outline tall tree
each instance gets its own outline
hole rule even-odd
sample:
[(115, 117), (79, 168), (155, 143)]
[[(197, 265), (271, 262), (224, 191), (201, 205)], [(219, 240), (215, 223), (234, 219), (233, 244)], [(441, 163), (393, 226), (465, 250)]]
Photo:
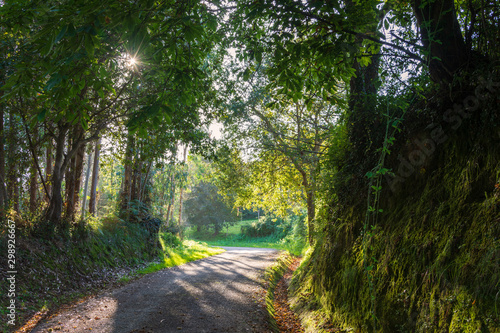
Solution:
[(30, 183), (29, 196), (30, 194), (29, 203), (30, 212), (33, 213), (36, 211), (37, 207), (37, 192), (38, 188), (37, 173), (37, 166), (36, 166), (34, 161), (33, 161), (30, 168), (30, 178), (29, 185)]
[(10, 110), (9, 115), (9, 125), (8, 152), (7, 156), (8, 160), (7, 183), (7, 196), (11, 202), (11, 206), (15, 211), (19, 212), (19, 176), (20, 178), (19, 169), (19, 140), (18, 125), (17, 120), (12, 110)]
[(232, 209), (218, 192), (217, 187), (213, 184), (202, 181), (194, 187), (185, 202), (185, 213), (187, 222), (200, 228), (209, 228), (213, 230), (216, 236), (226, 225), (234, 224), (237, 218)]
[[(81, 144), (78, 148), (75, 155), (70, 161), (70, 165), (67, 169), (65, 177), (66, 183), (66, 208), (65, 219), (73, 222), (75, 215), (79, 199), (80, 188), (82, 180), (83, 167), (85, 150), (85, 144)], [(77, 124), (73, 130), (72, 138), (78, 138), (83, 131), (80, 124)]]
[(411, 4), (418, 24), (424, 49), (427, 56), (427, 61), (431, 78), (437, 82), (451, 82), (457, 70), (464, 67), (467, 63), (470, 56), (470, 50), (467, 49), (461, 29), (457, 19), (455, 4), (455, 0), (413, 0)]
[(179, 230), (181, 230), (182, 217), (183, 207), (183, 195), (185, 183), (185, 181), (187, 177), (186, 173), (185, 168), (187, 168), (186, 162), (187, 158), (187, 154), (188, 146), (186, 143), (184, 146), (183, 152), (182, 169), (182, 173), (180, 182), (179, 197), (179, 213), (178, 222)]
[[(277, 209), (288, 201), (280, 198), (284, 190), (292, 199), (291, 193), (299, 189), (300, 193), (297, 199), (303, 202), (308, 215), (309, 243), (313, 243), (315, 230), (314, 223), (316, 212), (316, 193), (320, 176), (320, 162), (327, 147), (324, 143), (328, 138), (335, 119), (335, 115), (339, 113), (338, 109), (319, 100), (311, 93), (308, 99), (295, 102), (284, 99), (279, 99), (264, 106), (256, 105), (249, 107), (247, 123), (240, 122), (235, 126), (236, 132), (230, 132), (229, 137), (241, 137), (244, 141), (243, 146), (252, 146), (255, 153), (255, 162), (247, 164), (249, 169), (254, 175), (247, 179), (248, 184), (238, 184), (231, 175), (221, 186), (228, 190), (235, 189), (240, 194), (240, 198), (247, 207), (262, 207), (268, 209)], [(227, 171), (234, 172), (235, 166), (226, 168), (222, 165), (221, 172)], [(250, 196), (248, 193), (247, 186), (255, 187)], [(243, 189), (237, 189), (239, 185), (243, 185)], [(224, 163), (223, 157), (218, 164)], [(276, 187), (272, 191), (269, 187)], [(274, 195), (277, 199), (270, 199)]]
[(46, 152), (45, 159), (45, 178), (47, 181), (47, 185), (46, 202), (50, 202), (51, 185), (50, 180), (52, 178), (53, 160), (52, 142), (52, 138), (49, 138), (47, 142)]
[(122, 218), (127, 219), (128, 215), (129, 205), (131, 200), (132, 182), (132, 167), (135, 145), (135, 139), (133, 134), (129, 131), (127, 135), (127, 139), (126, 143), (125, 154), (123, 162), (124, 166), (124, 171), (122, 181), (121, 191), (120, 196), (120, 210)]
[(90, 173), (92, 164), (92, 153), (91, 149), (89, 149), (87, 155), (87, 169), (85, 175), (84, 185), (83, 194), (83, 200), (81, 210), (81, 221), (83, 222), (85, 218), (87, 207), (88, 186), (90, 177)]
[[(149, 120), (155, 125), (168, 120), (176, 107), (192, 105), (209, 86), (206, 73), (207, 57), (218, 37), (216, 18), (201, 1), (177, 2), (169, 1), (161, 3), (148, 2), (80, 1), (69, 3), (33, 3), (26, 12), (20, 3), (8, 2), (1, 7), (1, 21), (6, 33), (2, 35), (2, 41), (11, 35), (16, 37), (10, 63), (9, 77), (3, 88), (3, 100), (16, 101), (18, 97), (29, 100), (30, 108), (19, 108), (25, 119), (43, 122), (49, 136), (54, 139), (54, 168), (50, 178), (51, 188), (50, 202), (45, 215), (45, 223), (49, 228), (66, 229), (70, 226), (61, 219), (64, 198), (61, 193), (63, 179), (73, 158), (82, 146), (96, 139), (106, 127), (120, 118), (131, 117), (128, 126), (145, 137), (146, 127), (140, 128)], [(72, 136), (69, 143), (70, 129), (79, 122), (83, 129), (82, 135)], [(26, 25), (14, 24), (21, 10)], [(189, 112), (194, 113), (186, 119), (194, 118), (196, 110), (192, 107)], [(127, 59), (135, 59), (134, 63), (126, 64)], [(69, 199), (75, 194), (68, 191)]]
[(101, 138), (99, 138), (99, 139), (95, 144), (94, 161), (93, 165), (92, 178), (92, 183), (90, 193), (89, 207), (89, 211), (91, 215), (96, 215), (97, 197), (97, 188), (99, 173), (99, 160), (101, 145)]

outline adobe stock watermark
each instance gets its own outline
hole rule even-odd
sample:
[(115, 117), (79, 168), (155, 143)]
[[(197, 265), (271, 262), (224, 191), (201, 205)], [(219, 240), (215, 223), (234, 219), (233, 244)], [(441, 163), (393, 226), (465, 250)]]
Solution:
[[(398, 169), (393, 175), (385, 174), (386, 179), (392, 192), (396, 191), (398, 183), (405, 182), (406, 179), (415, 173), (436, 150), (437, 146), (447, 141), (448, 137), (445, 132), (441, 124), (432, 124), (427, 127), (428, 133), (428, 138), (422, 140), (416, 139), (412, 141), (417, 148), (411, 151), (406, 157), (398, 156), (399, 164)], [(471, 117), (474, 111), (478, 110), (481, 104), (481, 101), (485, 101), (487, 98), (500, 90), (500, 82), (494, 82), (491, 78), (487, 80), (480, 78), (479, 83), (475, 90), (473, 95), (466, 96), (463, 100), (461, 104), (454, 104), (453, 108), (448, 109), (443, 115), (443, 122), (450, 124), (450, 128), (455, 132), (462, 124), (463, 120)]]
[(15, 222), (12, 220), (8, 220), (8, 231), (7, 242), (8, 246), (7, 251), (7, 278), (8, 284), (7, 297), (9, 300), (7, 308), (7, 323), (10, 325), (15, 325), (16, 313), (16, 276), (17, 272), (16, 267), (16, 235)]

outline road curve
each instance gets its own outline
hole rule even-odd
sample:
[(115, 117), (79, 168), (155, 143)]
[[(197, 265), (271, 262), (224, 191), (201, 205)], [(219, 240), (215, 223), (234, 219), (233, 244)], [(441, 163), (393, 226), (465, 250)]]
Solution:
[(225, 332), (229, 333), (246, 332), (266, 333), (271, 331), (267, 328), (265, 309), (257, 304), (254, 298), (257, 291), (261, 288), (259, 280), (267, 266), (271, 265), (279, 252), (271, 249), (224, 247), (227, 251), (221, 254), (150, 274), (127, 285), (106, 293), (77, 305), (44, 323), (39, 324), (32, 332), (38, 333), (53, 332), (66, 332), (77, 333), (82, 332), (125, 333), (188, 332), (198, 333), (211, 332)]

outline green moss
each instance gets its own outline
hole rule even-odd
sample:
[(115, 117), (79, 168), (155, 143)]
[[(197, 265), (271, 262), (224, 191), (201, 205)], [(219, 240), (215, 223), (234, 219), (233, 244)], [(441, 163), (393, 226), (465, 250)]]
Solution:
[[(500, 280), (500, 193), (499, 185), (500, 141), (491, 134), (489, 143), (479, 141), (475, 145), (463, 143), (464, 139), (458, 135), (439, 147), (427, 169), (410, 176), (395, 194), (385, 188), (381, 198), (381, 207), (384, 211), (379, 217), (373, 236), (369, 238), (368, 249), (369, 266), (374, 266), (369, 272), (363, 264), (362, 228), (366, 207), (354, 200), (349, 205), (330, 205), (328, 214), (319, 213), (325, 235), (319, 239), (296, 273), (291, 285), (295, 309), (304, 313), (303, 318), (310, 318), (312, 313), (321, 313), (338, 328), (348, 331), (375, 332), (500, 332), (500, 313), (497, 309)], [(369, 284), (367, 272), (371, 274), (373, 283)], [(371, 307), (372, 296), (375, 307), (372, 314)], [(371, 314), (376, 316), (375, 325)]]

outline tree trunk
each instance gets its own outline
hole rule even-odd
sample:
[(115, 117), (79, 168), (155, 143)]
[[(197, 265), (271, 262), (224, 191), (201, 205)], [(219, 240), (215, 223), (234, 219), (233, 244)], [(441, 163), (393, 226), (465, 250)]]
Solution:
[(168, 210), (170, 211), (171, 209), (171, 214), (170, 219), (172, 222), (174, 215), (174, 209), (175, 197), (176, 187), (174, 174), (172, 174), (171, 191), (171, 199), (170, 201)]
[[(19, 178), (16, 177), (15, 181), (14, 182), (14, 195), (13, 202), (14, 200), (13, 209), (17, 212), (21, 212), (20, 207), (20, 199), (21, 197), (20, 192), (20, 188), (21, 188), (20, 184), (22, 184), (22, 178), (23, 178), (21, 174), (19, 174)], [(21, 179), (21, 183), (20, 181)]]
[(181, 184), (179, 195), (179, 219), (178, 224), (180, 229), (182, 216), (183, 198), (183, 185)]
[(83, 193), (83, 198), (81, 210), (81, 218), (82, 222), (85, 219), (86, 205), (88, 189), (88, 185), (90, 176), (90, 173), (92, 161), (92, 153), (89, 148), (89, 151), (87, 155), (88, 156), (87, 165), (84, 188)]
[(36, 211), (37, 205), (37, 176), (37, 168), (35, 163), (33, 160), (31, 169), (30, 186), (30, 199), (29, 204), (30, 212), (33, 213)]
[(131, 201), (142, 201), (140, 196), (140, 192), (142, 171), (142, 163), (139, 152), (140, 149), (136, 143), (134, 161), (132, 170), (132, 174), (131, 197)]
[(122, 180), (122, 188), (120, 202), (120, 214), (123, 219), (128, 219), (129, 209), (129, 205), (131, 197), (131, 192), (132, 170), (132, 162), (134, 147), (135, 140), (134, 139), (133, 134), (129, 133), (127, 139), (127, 143), (124, 161), (124, 176)]
[(85, 143), (83, 131), (79, 132), (79, 136), (73, 138), (73, 144), (66, 148), (66, 139), (70, 126), (62, 121), (58, 125), (58, 133), (55, 142), (55, 157), (52, 175), (52, 190), (48, 208), (45, 214), (45, 236), (50, 236), (55, 231), (64, 232), (68, 230), (70, 225), (65, 218), (64, 221), (61, 216), (63, 207), (62, 184), (65, 172), (69, 166), (72, 158), (78, 153), (80, 147)]
[(7, 188), (7, 195), (14, 210), (19, 212), (19, 192), (17, 187), (19, 186), (18, 177), (18, 168), (19, 162), (16, 154), (18, 145), (19, 145), (17, 132), (14, 115), (11, 110), (9, 117), (9, 135), (8, 142), (9, 140), (8, 149), (8, 165)]
[[(69, 223), (70, 222), (74, 221), (76, 211), (78, 202), (83, 166), (85, 151), (85, 144), (82, 144), (77, 150), (75, 156), (70, 159), (70, 164), (66, 173), (66, 212), (65, 217)], [(76, 126), (73, 132), (73, 142), (72, 147), (75, 148), (77, 143), (74, 141), (79, 139), (83, 133), (83, 130), (80, 125)]]
[[(48, 193), (51, 193), (51, 184), (50, 180), (52, 175), (52, 166), (53, 162), (52, 157), (52, 138), (49, 138), (47, 145), (46, 152), (46, 159), (45, 174), (45, 178), (48, 182), (47, 183), (47, 189)], [(49, 202), (50, 198), (46, 197), (47, 202)]]
[(100, 139), (96, 142), (95, 149), (94, 162), (93, 167), (92, 178), (92, 182), (90, 196), (89, 207), (89, 211), (91, 215), (96, 215), (97, 197), (96, 193), (98, 180), (99, 170), (99, 163), (100, 147), (101, 139)]
[(307, 216), (308, 232), (308, 241), (311, 246), (314, 240), (315, 226), (314, 228), (315, 218), (315, 190), (311, 187), (307, 178), (307, 173), (302, 169), (298, 169), (298, 170), (302, 177), (302, 183), (304, 190), (306, 193)]
[(68, 221), (72, 221), (74, 217), (74, 211), (75, 207), (74, 200), (75, 178), (76, 157), (73, 157), (70, 161), (69, 165), (65, 174), (65, 190), (66, 206), (65, 217)]
[(349, 109), (349, 118), (348, 122), (350, 129), (350, 139), (353, 146), (353, 150), (360, 149), (364, 151), (369, 149), (370, 145), (373, 141), (369, 134), (373, 132), (373, 123), (377, 120), (378, 116), (375, 111), (377, 97), (378, 85), (379, 55), (373, 55), (371, 64), (363, 68), (356, 59), (353, 65), (356, 75), (352, 77), (350, 82)]
[(55, 144), (56, 151), (55, 156), (55, 161), (51, 179), (52, 179), (52, 188), (50, 202), (46, 214), (46, 219), (51, 232), (55, 226), (63, 230), (67, 229), (67, 225), (62, 223), (61, 218), (63, 203), (63, 199), (61, 191), (62, 189), (62, 184), (64, 173), (63, 167), (64, 161), (64, 151), (66, 139), (67, 128), (61, 127), (57, 136)]
[(167, 226), (170, 226), (169, 220), (170, 218), (171, 205), (171, 201), (170, 200), (168, 205), (167, 208), (166, 222)]
[(79, 196), (82, 183), (82, 179), (84, 164), (85, 152), (86, 144), (82, 144), (78, 149), (76, 153), (75, 168), (74, 184), (74, 188), (73, 201), (74, 207), (73, 211), (76, 212), (78, 207), (79, 200)]
[(141, 185), (140, 190), (140, 197), (142, 201), (147, 203), (149, 204), (151, 200), (150, 193), (150, 191), (146, 191), (148, 179), (149, 179), (150, 171), (152, 166), (154, 162), (152, 158), (148, 165), (145, 176), (144, 175), (144, 180)]
[(314, 192), (312, 189), (308, 189), (306, 193), (307, 208), (308, 220), (308, 240), (310, 245), (312, 245), (314, 240), (315, 226), (314, 228), (315, 214), (315, 199)]
[(413, 10), (420, 30), (421, 39), (424, 47), (427, 52), (429, 71), (432, 80), (436, 82), (451, 82), (456, 71), (465, 65), (469, 57), (469, 53), (466, 47), (457, 18), (454, 4), (454, 0), (413, 0), (412, 3)]
[[(47, 222), (51, 229), (50, 231), (52, 231), (54, 227), (62, 226), (61, 221), (61, 217), (63, 204), (63, 200), (61, 192), (62, 188), (62, 176), (60, 173), (60, 168), (54, 168), (54, 171), (52, 175), (52, 187), (51, 198), (48, 209), (46, 215)], [(57, 164), (57, 156), (56, 158), (56, 166)]]
[[(178, 222), (179, 230), (181, 238), (182, 240), (181, 223), (182, 217), (183, 197), (183, 184), (182, 180), (184, 180), (182, 178), (180, 183), (179, 202), (179, 215)], [(183, 155), (183, 169), (185, 166), (187, 157), (187, 153), (188, 145), (186, 144), (184, 148)]]
[[(167, 214), (166, 221), (168, 227), (170, 224), (171, 217), (170, 215), (172, 208), (173, 199), (175, 195), (174, 175), (174, 171), (172, 168), (170, 171), (171, 173), (170, 178), (170, 182), (169, 186), (170, 188), (168, 192), (170, 192), (169, 193), (168, 197), (169, 201), (167, 209)], [(174, 168), (173, 164), (172, 167), (173, 168)], [(173, 211), (172, 214), (173, 216)]]

